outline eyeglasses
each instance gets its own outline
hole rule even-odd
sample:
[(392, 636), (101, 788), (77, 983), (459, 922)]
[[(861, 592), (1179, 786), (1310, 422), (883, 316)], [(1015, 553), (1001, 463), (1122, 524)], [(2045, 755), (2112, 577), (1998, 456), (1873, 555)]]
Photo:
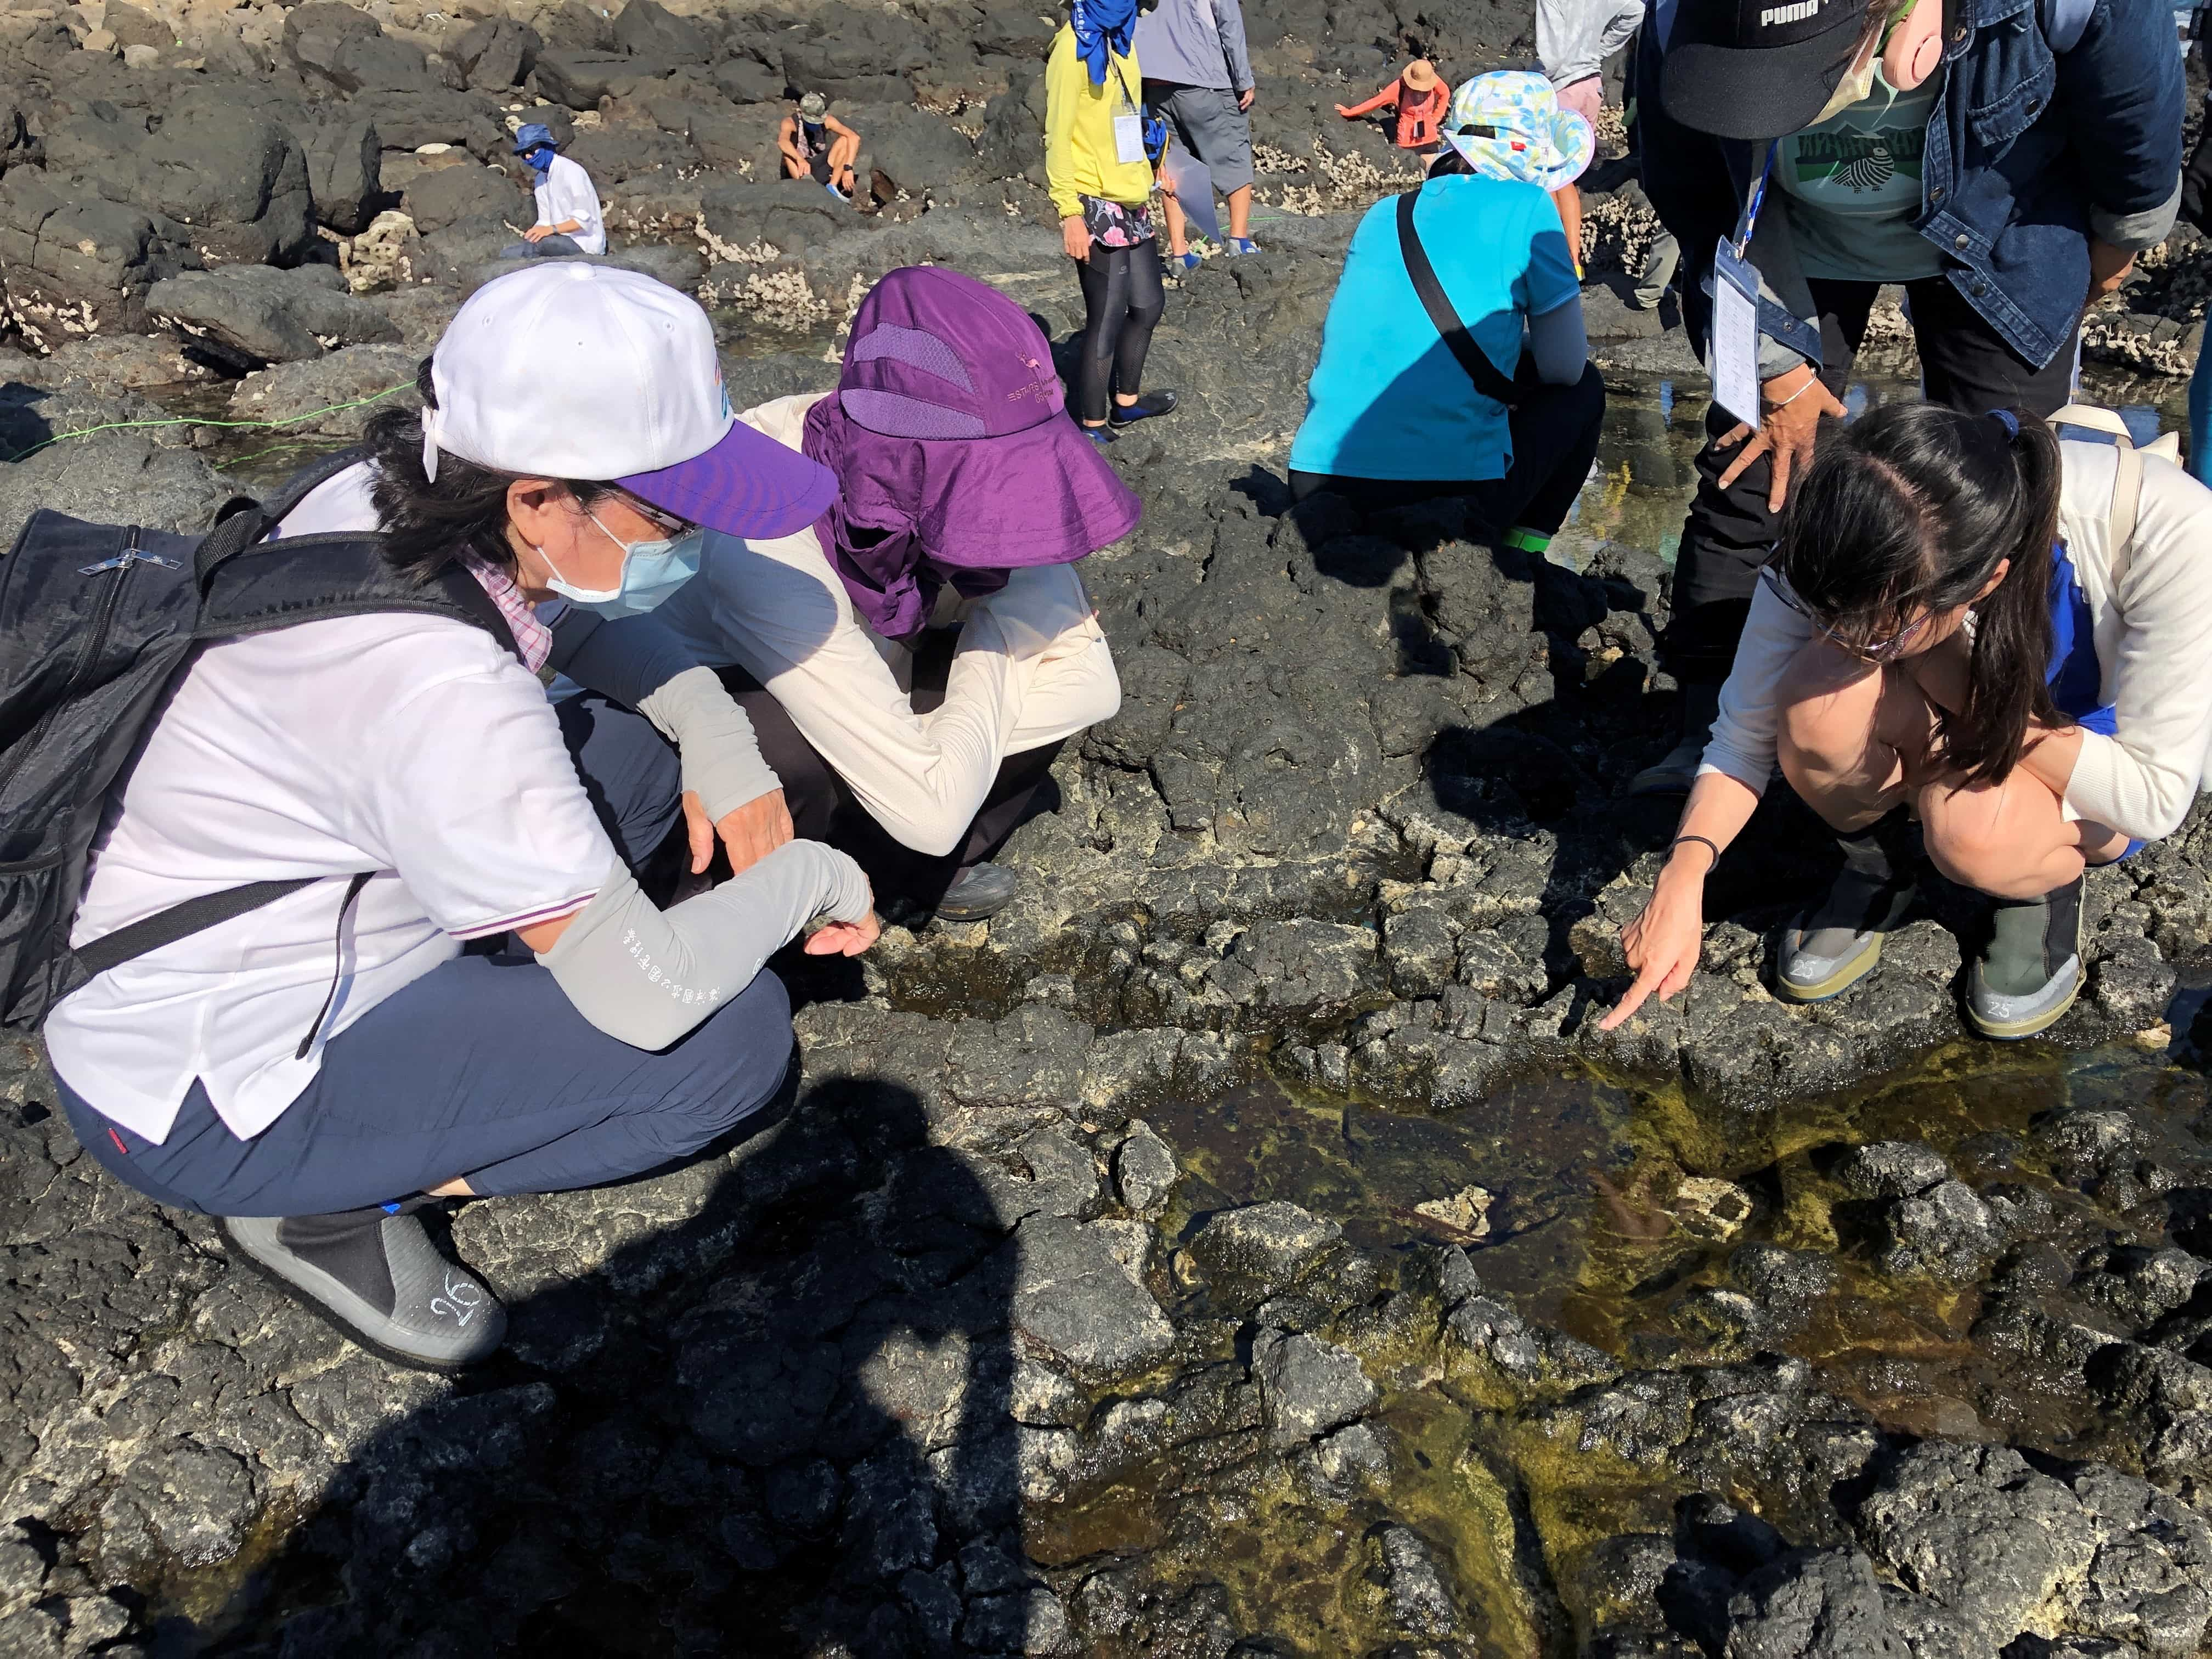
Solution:
[(681, 539), (696, 532), (701, 526), (664, 511), (644, 501), (628, 490), (617, 489), (612, 492), (629, 507), (665, 532), (670, 540)]
[(1870, 644), (1851, 640), (1837, 632), (1794, 593), (1774, 566), (1762, 566), (1760, 575), (1784, 605), (1812, 624), (1818, 632), (1849, 654), (1869, 664), (1885, 665), (1897, 659), (1927, 626), (1929, 617), (1924, 613), (1890, 639)]

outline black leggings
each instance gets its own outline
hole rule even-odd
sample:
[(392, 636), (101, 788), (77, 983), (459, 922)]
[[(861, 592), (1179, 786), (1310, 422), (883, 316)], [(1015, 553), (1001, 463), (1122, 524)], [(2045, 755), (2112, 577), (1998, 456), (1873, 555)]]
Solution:
[[(1541, 385), (1523, 387), (1522, 401), (1509, 414), (1513, 459), (1505, 477), (1486, 480), (1377, 480), (1291, 471), (1288, 477), (1294, 501), (1323, 490), (1345, 496), (1364, 511), (1376, 512), (1443, 496), (1466, 497), (1496, 534), (1517, 526), (1550, 536), (1559, 531), (1571, 509), (1595, 456), (1605, 405), (1603, 380), (1594, 364), (1571, 386)], [(1407, 434), (1408, 447), (1419, 444), (1419, 434)]]
[(1089, 257), (1077, 266), (1086, 307), (1085, 335), (1079, 380), (1079, 403), (1081, 419), (1093, 423), (1106, 419), (1109, 410), (1109, 389), (1131, 397), (1138, 392), (1153, 329), (1164, 313), (1164, 297), (1156, 241), (1149, 240), (1132, 246), (1108, 247), (1094, 240)]

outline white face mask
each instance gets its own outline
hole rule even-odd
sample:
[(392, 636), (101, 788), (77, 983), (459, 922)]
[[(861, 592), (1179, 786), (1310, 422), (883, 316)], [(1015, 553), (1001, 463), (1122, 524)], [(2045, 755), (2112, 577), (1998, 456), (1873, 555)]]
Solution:
[(612, 589), (586, 589), (574, 585), (562, 576), (541, 545), (534, 550), (552, 574), (548, 585), (552, 591), (611, 620), (643, 614), (657, 607), (698, 572), (703, 544), (703, 531), (694, 531), (679, 538), (658, 538), (625, 544), (591, 513), (592, 522), (625, 551), (618, 582)]

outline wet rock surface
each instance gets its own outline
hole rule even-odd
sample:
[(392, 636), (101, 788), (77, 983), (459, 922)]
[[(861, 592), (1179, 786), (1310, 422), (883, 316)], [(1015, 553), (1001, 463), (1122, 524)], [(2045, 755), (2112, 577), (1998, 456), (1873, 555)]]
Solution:
[[(1402, 178), (1382, 135), (1328, 108), (1384, 78), (1408, 31), (1455, 70), (1526, 54), (1521, 13), (1292, 5), (1253, 19), (1264, 252), (1177, 280), (1150, 370), (1186, 403), (1111, 452), (1146, 507), (1139, 530), (1083, 567), (1124, 678), (1123, 710), (1062, 757), (1057, 802), (1008, 848), (1023, 895), (988, 926), (893, 929), (857, 967), (793, 962), (802, 1056), (790, 1097), (734, 1146), (689, 1170), (599, 1192), (466, 1205), (445, 1224), (514, 1313), (507, 1353), (464, 1380), (402, 1373), (359, 1352), (227, 1261), (205, 1219), (155, 1208), (100, 1173), (73, 1142), (32, 1049), (0, 1050), (0, 1654), (468, 1652), (1905, 1656), (2196, 1653), (2212, 1613), (2212, 1185), (2197, 983), (2212, 944), (2212, 833), (2206, 818), (2089, 882), (2087, 994), (2046, 1042), (2001, 1051), (1964, 1041), (1955, 996), (1978, 908), (1938, 880), (1872, 979), (1809, 1010), (1768, 993), (1771, 939), (1828, 862), (1812, 819), (1778, 789), (1715, 877), (1705, 963), (1686, 995), (1597, 1032), (1673, 815), (1619, 792), (1670, 740), (1674, 690), (1656, 662), (1686, 472), (1653, 370), (1695, 389), (1676, 328), (1593, 283), (1585, 301), (1619, 394), (1602, 480), (1553, 561), (1501, 551), (1455, 502), (1364, 519), (1330, 496), (1289, 505), (1282, 463), (1354, 212)], [(1, 538), (40, 506), (177, 529), (348, 435), (427, 347), (530, 211), (506, 132), (544, 119), (599, 178), (620, 260), (698, 293), (715, 308), (738, 403), (830, 386), (838, 324), (881, 270), (930, 259), (987, 276), (1038, 314), (1068, 368), (1081, 318), (1041, 189), (1042, 22), (972, 6), (683, 16), (645, 0), (489, 17), (321, 3), (173, 18), (110, 0), (105, 40), (36, 9), (0, 21), (0, 456)], [(823, 87), (861, 133), (871, 213), (774, 178), (784, 89)], [(2203, 264), (2183, 234), (2094, 337), (2152, 368), (2193, 346)], [(1650, 232), (1635, 185), (1601, 174), (1590, 191), (1592, 271), (1617, 285)], [(174, 416), (284, 423), (219, 440)]]

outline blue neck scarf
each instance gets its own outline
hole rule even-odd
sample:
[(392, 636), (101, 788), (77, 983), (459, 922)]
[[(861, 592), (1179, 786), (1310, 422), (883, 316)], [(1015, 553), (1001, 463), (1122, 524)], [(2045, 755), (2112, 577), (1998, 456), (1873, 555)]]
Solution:
[(1113, 57), (1127, 57), (1132, 46), (1133, 27), (1137, 11), (1136, 0), (1072, 0), (1070, 21), (1079, 55), (1084, 59), (1092, 84), (1103, 85), (1109, 65), (1109, 50)]

